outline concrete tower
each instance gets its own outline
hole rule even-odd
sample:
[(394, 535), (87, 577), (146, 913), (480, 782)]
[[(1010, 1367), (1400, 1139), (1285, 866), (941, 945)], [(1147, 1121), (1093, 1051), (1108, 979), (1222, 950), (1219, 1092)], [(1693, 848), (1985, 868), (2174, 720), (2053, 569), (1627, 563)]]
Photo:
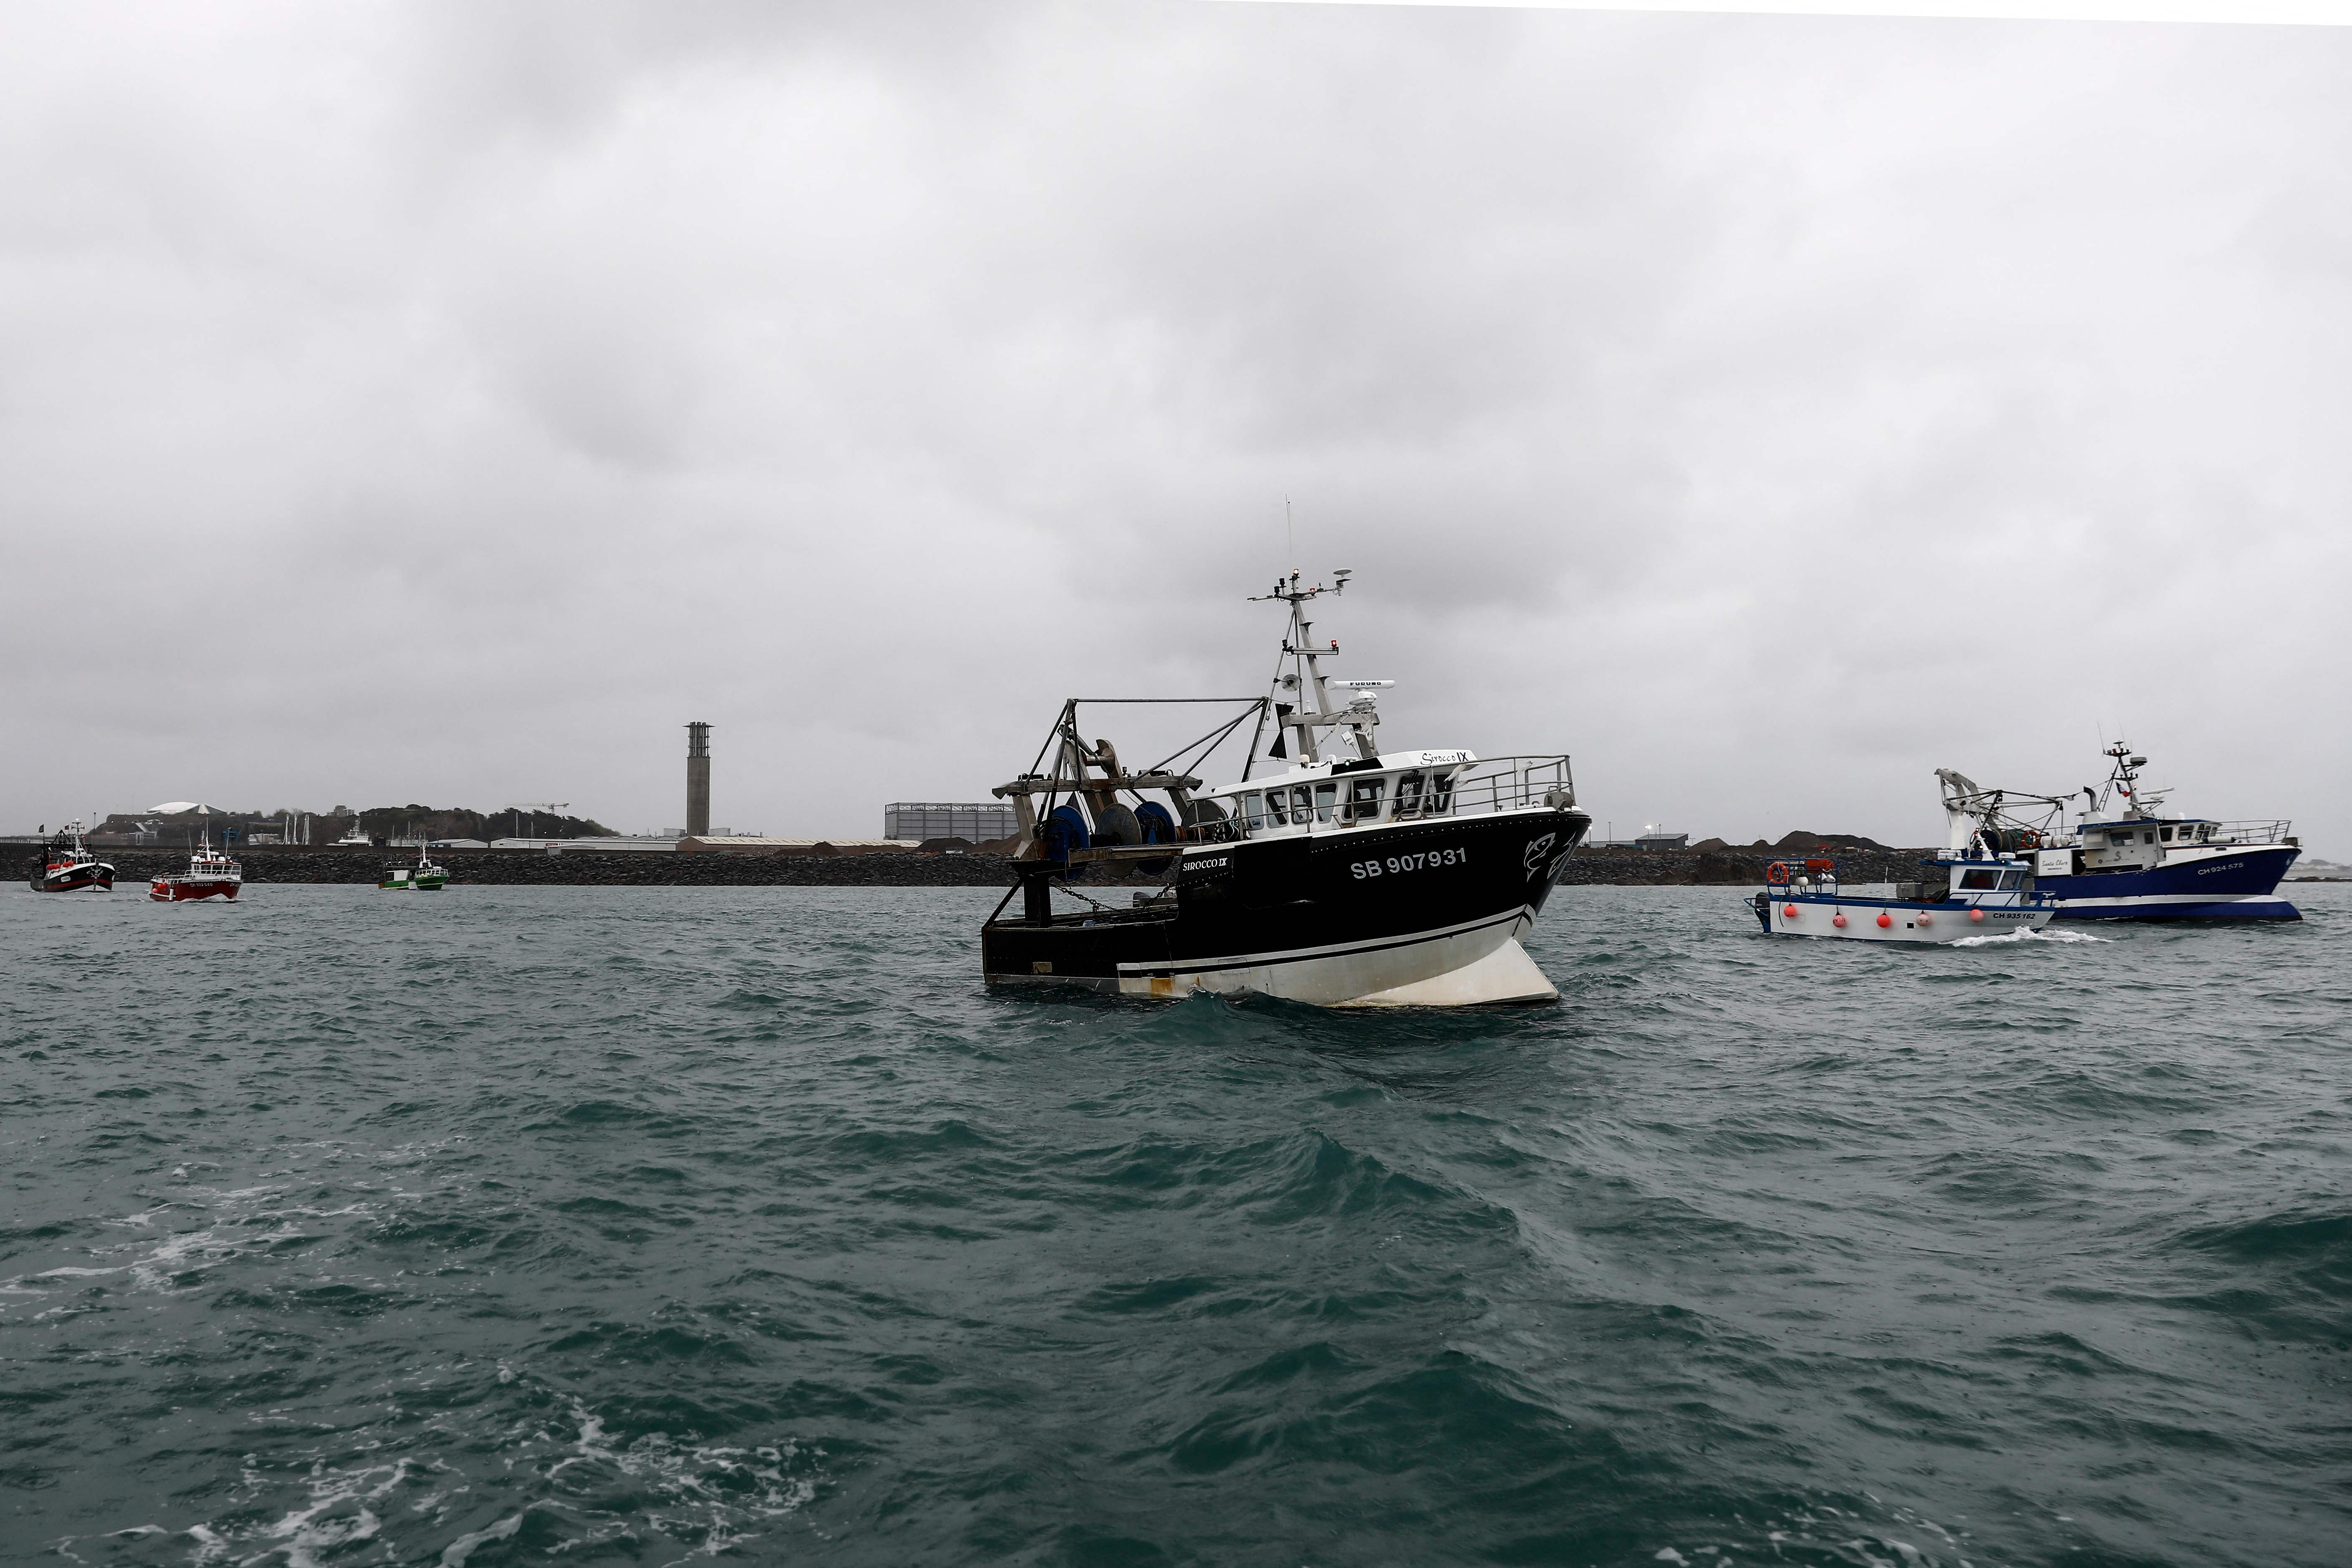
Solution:
[(687, 771), (687, 834), (697, 837), (709, 832), (709, 742), (710, 724), (703, 721), (692, 721), (687, 725), (689, 734)]

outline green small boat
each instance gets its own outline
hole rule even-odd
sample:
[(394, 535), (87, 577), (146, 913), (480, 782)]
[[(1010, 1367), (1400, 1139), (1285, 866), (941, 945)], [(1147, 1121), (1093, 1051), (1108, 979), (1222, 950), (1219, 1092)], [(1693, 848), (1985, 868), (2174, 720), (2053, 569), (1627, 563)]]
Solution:
[(431, 862), (424, 847), (420, 847), (418, 862), (414, 866), (401, 865), (387, 868), (379, 882), (380, 889), (401, 890), (438, 890), (447, 883), (449, 874), (446, 868)]

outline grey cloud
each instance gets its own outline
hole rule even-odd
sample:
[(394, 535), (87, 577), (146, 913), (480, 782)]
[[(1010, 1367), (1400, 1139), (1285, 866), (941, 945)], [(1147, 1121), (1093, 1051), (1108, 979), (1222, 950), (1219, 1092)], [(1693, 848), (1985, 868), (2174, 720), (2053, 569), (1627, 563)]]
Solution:
[(1356, 567), (1360, 584), (1328, 618), (1360, 672), (1398, 676), (1388, 735), (1496, 751), (1567, 746), (1602, 815), (1743, 836), (1802, 824), (1914, 837), (1933, 828), (1929, 767), (2063, 785), (2119, 720), (2205, 810), (2297, 813), (2325, 848), (2352, 849), (2330, 791), (2344, 743), (2308, 712), (2345, 678), (2344, 416), (2346, 40), (2321, 32), (1103, 4), (1090, 6), (548, 6), (11, 14), (0, 58), (0, 443), (13, 554), (83, 563), (108, 595), (97, 624), (30, 598), (0, 628), (10, 701), (25, 714), (68, 691), (122, 715), (72, 754), (19, 757), (0, 795), (26, 821), (149, 798), (564, 798), (635, 827), (676, 818), (679, 721), (717, 721), (719, 816), (773, 831), (865, 831), (885, 798), (966, 796), (1004, 775), (1069, 691), (1250, 690), (1267, 666), (1274, 626), (1241, 599), (1285, 563), (1281, 496), (1295, 497), (1303, 565)]

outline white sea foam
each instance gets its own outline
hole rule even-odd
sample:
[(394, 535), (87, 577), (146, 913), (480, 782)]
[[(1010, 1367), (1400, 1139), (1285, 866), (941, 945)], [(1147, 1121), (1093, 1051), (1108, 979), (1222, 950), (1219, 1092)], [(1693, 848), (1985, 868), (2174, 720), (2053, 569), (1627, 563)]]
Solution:
[[(122, 1261), (59, 1266), (0, 1280), (0, 1295), (43, 1295), (42, 1286), (127, 1274), (132, 1289), (165, 1294), (177, 1292), (176, 1275), (317, 1237), (296, 1224), (297, 1220), (331, 1220), (368, 1215), (374, 1205), (357, 1200), (331, 1209), (298, 1205), (271, 1208), (268, 1201), (284, 1195), (284, 1187), (263, 1185), (229, 1190), (194, 1189), (194, 1196), (104, 1219), (100, 1225), (148, 1233), (114, 1245), (86, 1248), (92, 1259), (117, 1258)], [(154, 1236), (156, 1218), (176, 1210), (190, 1210), (213, 1221), (208, 1226)]]
[(682, 1447), (660, 1433), (642, 1435), (620, 1447), (609, 1440), (603, 1419), (574, 1398), (572, 1412), (579, 1426), (572, 1454), (543, 1472), (551, 1482), (576, 1464), (604, 1464), (649, 1486), (668, 1501), (646, 1513), (646, 1523), (686, 1537), (698, 1532), (702, 1538), (694, 1553), (716, 1556), (759, 1535), (746, 1526), (794, 1513), (814, 1500), (817, 1489), (814, 1479), (786, 1473), (800, 1454), (793, 1442), (747, 1449), (730, 1446)]
[(511, 1538), (519, 1531), (530, 1508), (527, 1507), (510, 1517), (499, 1521), (481, 1530), (460, 1537), (445, 1547), (439, 1560), (441, 1568), (462, 1568), (474, 1550), (487, 1542)]
[[(380, 1501), (405, 1479), (410, 1461), (404, 1458), (390, 1466), (372, 1466), (354, 1471), (331, 1471), (318, 1466), (310, 1479), (310, 1506), (290, 1511), (265, 1531), (268, 1538), (281, 1542), (289, 1568), (321, 1568), (321, 1554), (375, 1538), (383, 1521), (367, 1504)], [(349, 1502), (359, 1504), (353, 1512), (332, 1512)]]
[(2039, 931), (2021, 929), (2011, 932), (1967, 937), (1949, 943), (1955, 947), (1979, 947), (1987, 945), (2033, 942), (2065, 944), (2081, 943), (2102, 943), (2112, 940), (2086, 932), (2066, 930)]

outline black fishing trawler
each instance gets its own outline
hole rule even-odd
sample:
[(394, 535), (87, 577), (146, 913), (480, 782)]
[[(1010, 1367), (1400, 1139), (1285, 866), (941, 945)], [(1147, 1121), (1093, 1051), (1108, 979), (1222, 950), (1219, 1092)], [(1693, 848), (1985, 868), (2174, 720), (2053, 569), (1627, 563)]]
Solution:
[[(1013, 800), (1019, 829), (1015, 885), (982, 928), (982, 969), (991, 984), (1074, 985), (1123, 996), (1175, 997), (1197, 991), (1258, 994), (1334, 1005), (1438, 1005), (1552, 1000), (1558, 994), (1519, 945), (1591, 818), (1576, 807), (1569, 757), (1554, 753), (1481, 759), (1465, 750), (1379, 751), (1377, 692), (1392, 682), (1328, 679), (1320, 667), (1339, 647), (1313, 643), (1306, 605), (1348, 585), (1344, 570), (1328, 585), (1303, 588), (1295, 571), (1260, 599), (1286, 602), (1290, 622), (1270, 697), (1192, 700), (1243, 710), (1160, 763), (1130, 773), (1108, 742), (1081, 737), (1079, 698), (1066, 700), (1032, 770), (992, 793)], [(1255, 716), (1249, 756), (1238, 781), (1206, 788), (1193, 771)], [(1096, 868), (1139, 871), (1160, 881), (1123, 908), (1089, 895), (1081, 883)], [(1253, 777), (1264, 760), (1281, 771)], [(1259, 757), (1270, 720), (1276, 739)]]
[(30, 872), (29, 884), (33, 890), (53, 892), (94, 889), (105, 891), (112, 887), (116, 868), (99, 859), (85, 845), (82, 824), (77, 821), (68, 824), (52, 839)]

